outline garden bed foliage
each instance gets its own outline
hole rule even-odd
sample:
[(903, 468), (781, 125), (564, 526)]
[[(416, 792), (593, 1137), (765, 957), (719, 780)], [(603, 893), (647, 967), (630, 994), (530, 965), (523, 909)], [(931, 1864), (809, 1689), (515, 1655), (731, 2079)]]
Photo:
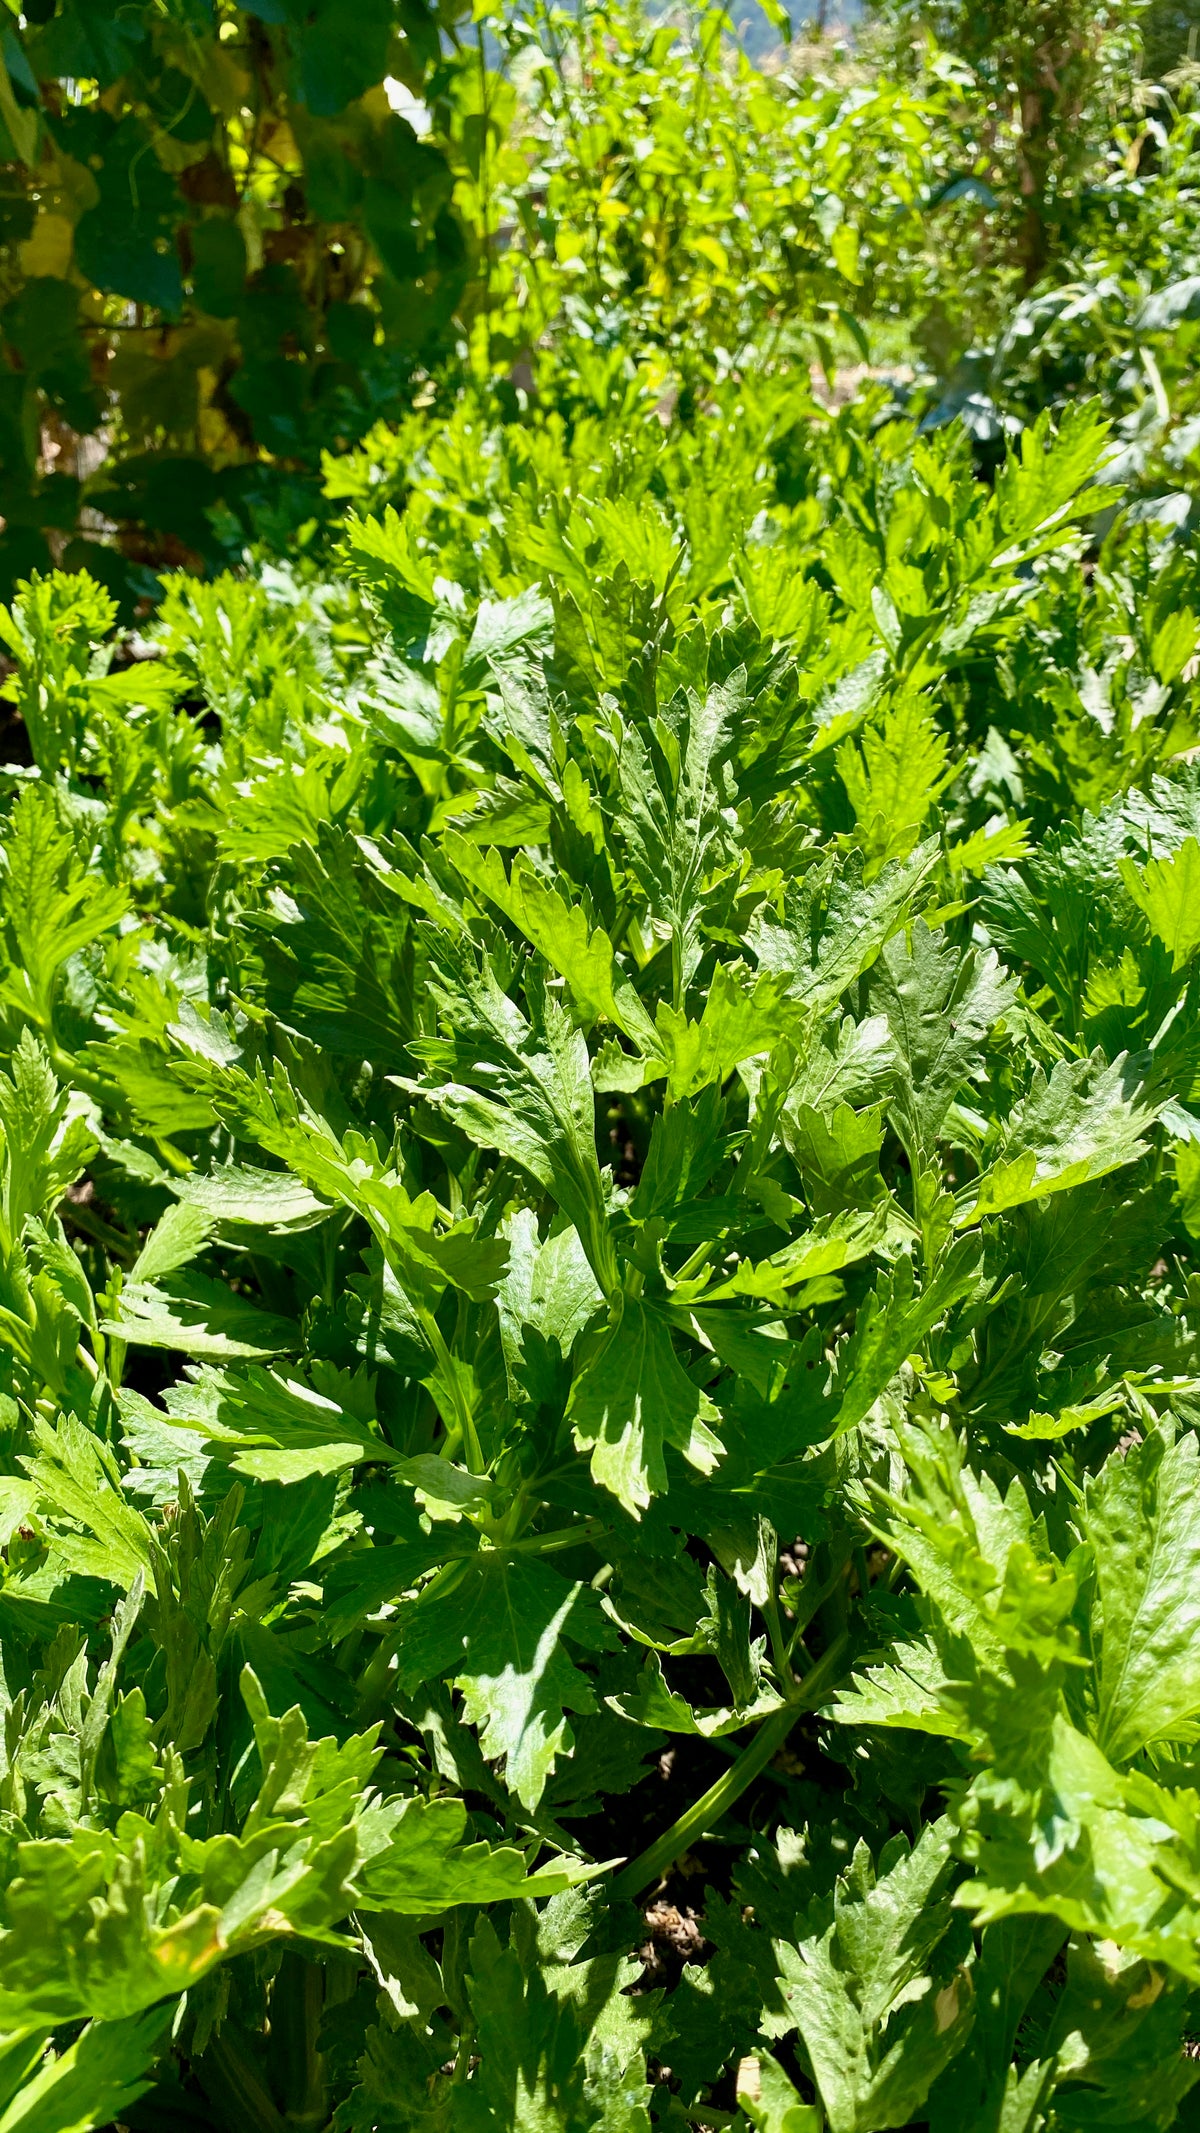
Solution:
[(829, 168), (853, 107), (887, 135), (853, 242), (830, 213), (815, 336), (736, 362), (713, 322), (739, 312), (731, 253), (685, 284), (636, 278), (615, 246), (545, 299), (536, 382), (509, 370), (539, 237), (482, 292), (455, 384), (324, 464), (320, 525), (283, 560), (263, 536), (238, 572), (166, 572), (130, 630), (130, 581), (40, 570), (2, 611), (8, 760), (0, 838), (0, 2132), (625, 2133), (730, 2125), (742, 2133), (1063, 2133), (1192, 2125), (1200, 2068), (1200, 1266), (1200, 564), (1193, 535), (1189, 118), (1178, 110), (1145, 185), (1114, 179), (1127, 263), (1106, 280), (1094, 245), (1013, 310), (1007, 336), (953, 375), (837, 377), (836, 315), (917, 128), (911, 90), (813, 88), (807, 115)]

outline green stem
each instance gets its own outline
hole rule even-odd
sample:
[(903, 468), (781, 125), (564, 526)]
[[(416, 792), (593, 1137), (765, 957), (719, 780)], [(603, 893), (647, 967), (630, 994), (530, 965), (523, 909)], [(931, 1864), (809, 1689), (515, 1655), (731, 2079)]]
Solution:
[(852, 1541), (846, 1539), (841, 1547), (834, 1555), (832, 1571), (826, 1579), (818, 1581), (815, 1564), (811, 1565), (798, 1595), (795, 1616), (789, 1642), (789, 1657), (798, 1652), (804, 1635), (816, 1614), (831, 1596), (842, 1578), (852, 1552)]
[(497, 1541), (492, 1544), (497, 1551), (505, 1554), (520, 1553), (542, 1555), (593, 1542), (606, 1536), (610, 1530), (599, 1521), (589, 1520), (571, 1528), (555, 1530), (549, 1533), (508, 1541)]
[(712, 1240), (698, 1246), (673, 1277), (676, 1282), (690, 1281), (703, 1269), (718, 1246)]
[(473, 1475), (482, 1475), (486, 1468), (473, 1416), (459, 1386), (452, 1358), (432, 1311), (419, 1303), (415, 1310), (430, 1349), (434, 1356), (453, 1406), (455, 1419), (462, 1442), (466, 1466)]
[[(402, 1639), (404, 1629), (392, 1622), (381, 1637), (379, 1645), (361, 1676), (356, 1710), (359, 1718), (366, 1720), (377, 1707), (388, 1685), (392, 1661)], [(452, 1558), (443, 1564), (424, 1589), (425, 1594), (434, 1598), (444, 1597), (458, 1585), (466, 1574), (472, 1555)]]
[(681, 1013), (684, 1008), (683, 945), (679, 929), (677, 926), (672, 932), (671, 947), (672, 992), (672, 1004), (676, 1013)]
[(773, 1577), (766, 1605), (763, 1611), (768, 1630), (773, 1661), (781, 1691), (790, 1702), (797, 1695), (798, 1686), (789, 1661), (788, 1641), (784, 1633), (780, 1612), (778, 1596)]
[(79, 1060), (62, 1049), (56, 1041), (47, 1016), (42, 1025), (45, 1036), (46, 1050), (55, 1073), (62, 1085), (79, 1087), (102, 1104), (112, 1101), (113, 1086), (101, 1077), (82, 1066)]
[(821, 1656), (801, 1686), (795, 1698), (766, 1719), (732, 1766), (662, 1835), (616, 1876), (611, 1887), (614, 1897), (631, 1899), (659, 1878), (692, 1842), (710, 1831), (767, 1766), (803, 1712), (821, 1702), (848, 1648), (849, 1638), (844, 1634)]

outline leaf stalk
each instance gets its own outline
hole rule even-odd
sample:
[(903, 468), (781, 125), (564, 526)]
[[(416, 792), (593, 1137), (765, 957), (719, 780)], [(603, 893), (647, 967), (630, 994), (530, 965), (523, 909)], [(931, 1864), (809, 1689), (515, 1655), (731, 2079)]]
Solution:
[(849, 1645), (849, 1635), (843, 1634), (830, 1646), (813, 1667), (794, 1698), (766, 1719), (730, 1768), (659, 1837), (613, 1879), (613, 1897), (631, 1899), (660, 1878), (692, 1842), (709, 1832), (765, 1769), (801, 1715), (821, 1701), (838, 1672)]

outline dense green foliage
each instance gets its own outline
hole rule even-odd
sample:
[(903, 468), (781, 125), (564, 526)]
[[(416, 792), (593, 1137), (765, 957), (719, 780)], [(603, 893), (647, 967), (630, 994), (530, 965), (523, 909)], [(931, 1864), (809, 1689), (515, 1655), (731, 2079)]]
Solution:
[[(451, 1), (255, 0), (120, 0), (11, 0), (0, 59), (0, 595), (50, 560), (88, 567), (118, 595), (124, 620), (159, 595), (163, 567), (239, 565), (245, 550), (327, 555), (339, 498), (322, 492), (321, 465), (419, 406), (443, 414), (463, 391), (507, 389), (511, 418), (531, 387), (564, 411), (599, 394), (616, 355), (687, 410), (738, 367), (915, 360), (932, 391), (963, 389), (962, 362), (1001, 342), (1004, 399), (1013, 397), (1003, 339), (1013, 302), (1050, 260), (1050, 288), (1134, 272), (1139, 294), (1189, 274), (1194, 252), (1191, 139), (1172, 102), (1133, 87), (1139, 8), (1053, 10), (1062, 52), (1030, 40), (1028, 9), (919, 9), (972, 63), (911, 39), (912, 7), (883, 9), (901, 30), (874, 69), (801, 45), (769, 73), (734, 55), (723, 10), (707, 3), (674, 26), (619, 0), (570, 9), (539, 0), (465, 20)], [(1021, 84), (1049, 70), (1058, 86), (1037, 118)]]
[(1106, 76), (1115, 67), (1127, 81), (1146, 0), (1003, 0), (882, 0), (882, 12), (908, 29), (925, 30), (968, 62), (985, 94), (983, 142), (993, 158), (1012, 162), (1020, 208), (1011, 242), (1025, 286), (1032, 286), (1044, 273), (1055, 245), (1055, 226), (1071, 209), (1081, 174), (1086, 172), (1109, 118)]
[[(153, 294), (91, 290), (86, 213), (60, 274), (18, 267), (4, 315), (15, 421), (73, 413), (12, 322), (64, 291), (124, 362), (122, 338), (152, 318), (162, 376), (225, 317), (220, 389), (196, 366), (199, 411), (240, 407), (237, 448), (146, 419), (144, 478), (193, 497), (196, 572), (169, 571), (151, 514), (100, 537), (111, 590), (87, 572), (41, 570), (0, 611), (9, 761), (0, 778), (0, 2133), (1164, 2133), (1200, 2123), (1200, 551), (1196, 539), (1196, 150), (1186, 82), (1095, 121), (1093, 162), (1057, 175), (1054, 271), (1028, 293), (992, 92), (943, 53), (901, 81), (849, 66), (768, 77), (727, 55), (710, 12), (683, 37), (627, 14), (538, 8), (491, 24), (492, 44), (421, 44), (426, 16), (261, 4), (196, 14), (194, 52), (263, 58), (262, 106), (213, 121), (199, 160), (250, 171), (265, 253), (211, 313), (190, 251), (196, 228), (245, 233), (247, 200), (180, 218), (178, 318)], [(39, 167), (68, 154), (56, 126), (140, 128), (140, 153), (171, 174), (155, 100), (179, 8), (112, 9), (106, 85), (82, 74), (69, 38), (110, 17), (80, 0), (27, 9), (4, 123), (37, 126)], [(418, 268), (389, 252), (378, 142), (401, 137), (359, 38), (426, 86)], [(62, 511), (102, 508), (137, 441), (134, 387), (110, 404), (113, 454)], [(307, 324), (258, 328), (282, 273), (302, 291)], [(355, 196), (325, 216), (315, 141)]]
[[(82, 503), (123, 530), (126, 562), (219, 564), (239, 557), (252, 525), (282, 541), (311, 508), (321, 447), (357, 440), (382, 406), (403, 403), (416, 369), (442, 353), (470, 263), (467, 235), (452, 209), (450, 164), (389, 101), (389, 80), (416, 98), (442, 65), (439, 37), (456, 12), (427, 0), (258, 0), (243, 8), (218, 0), (163, 0), (156, 7), (113, 0), (44, 0), (21, 11), (9, 0), (12, 18), (0, 39), (0, 507), (5, 524), (0, 559), (5, 581), (46, 560), (46, 538), (73, 533)], [(77, 556), (120, 588), (146, 582), (93, 540)], [(101, 468), (78, 443), (105, 422), (117, 431)]]
[(1194, 1242), (1200, 1223), (1200, 793), (1189, 693), (1200, 593), (1192, 552), (1141, 528), (1080, 571), (1106, 433), (1088, 414), (1032, 432), (989, 491), (975, 480), (962, 432), (925, 441), (866, 402), (823, 418), (803, 391), (733, 392), (688, 432), (633, 397), (610, 423), (444, 430), (413, 509), (351, 524), (341, 583), (310, 596), (233, 580), (172, 585), (145, 658), (111, 662), (109, 600), (87, 577), (48, 577), (20, 594), (7, 629), (35, 775), (16, 776), (4, 843), (4, 1880), (0, 1991), (12, 2125), (582, 2128), (727, 2122), (832, 2129), (976, 2125), (1168, 2127), (1193, 2078), (1197, 1725)]

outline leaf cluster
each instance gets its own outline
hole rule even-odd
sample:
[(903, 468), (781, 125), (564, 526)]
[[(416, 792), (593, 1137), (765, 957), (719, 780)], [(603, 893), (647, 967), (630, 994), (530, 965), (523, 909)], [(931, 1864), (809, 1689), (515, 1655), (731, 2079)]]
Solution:
[(7, 2126), (466, 2128), (958, 2126), (1044, 2128), (1172, 2125), (1194, 2074), (1196, 1279), (1200, 1205), (1200, 789), (1187, 681), (1198, 609), (1188, 549), (1129, 534), (1080, 568), (1107, 432), (1085, 413), (1031, 435), (983, 486), (957, 437), (763, 388), (679, 436), (632, 407), (620, 459), (555, 425), (472, 433), (463, 412), (438, 438), (421, 504), (348, 521), (338, 588), (179, 577), (137, 659), (115, 658), (113, 602), (86, 576), (30, 580), (2, 622), (32, 767), (8, 771), (0, 880), (0, 2066)]

